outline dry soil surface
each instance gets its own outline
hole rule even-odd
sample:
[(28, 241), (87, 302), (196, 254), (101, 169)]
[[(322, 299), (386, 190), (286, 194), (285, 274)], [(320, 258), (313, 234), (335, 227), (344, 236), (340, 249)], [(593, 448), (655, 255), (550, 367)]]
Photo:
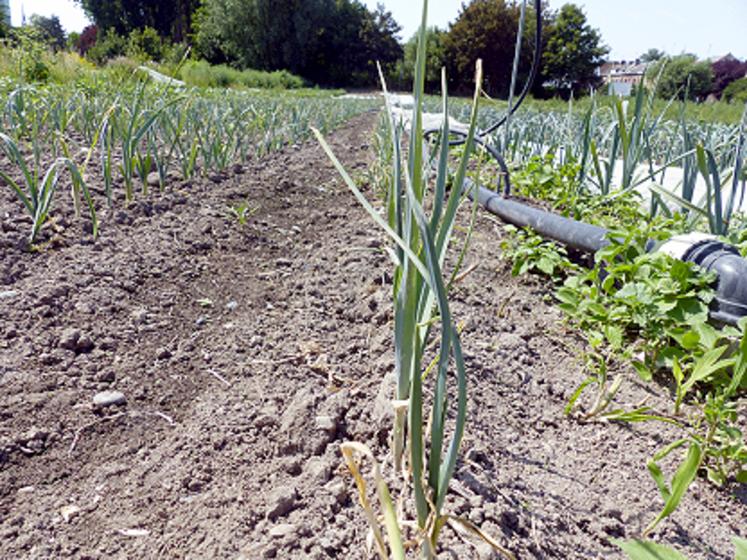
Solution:
[[(40, 250), (31, 254), (22, 247), (29, 225), (8, 188), (0, 192), (0, 555), (4, 559), (223, 558), (365, 558), (366, 527), (338, 446), (347, 439), (367, 443), (385, 463), (390, 424), (386, 376), (393, 368), (390, 259), (383, 250), (385, 241), (339, 179), (319, 147), (310, 141), (204, 181), (170, 183), (166, 191), (102, 212), (101, 236), (93, 243), (85, 220), (75, 220), (63, 190)], [(521, 558), (622, 558), (608, 540), (636, 536), (663, 504), (644, 463), (672, 434), (658, 426), (579, 422), (562, 414), (565, 402), (584, 377), (580, 338), (562, 324), (545, 280), (512, 277), (500, 257), (501, 225), (480, 213), (465, 269), (470, 270), (453, 293), (454, 315), (461, 322), (469, 376), (469, 425), (447, 509), (476, 523)], [(653, 536), (699, 559), (731, 559), (730, 536), (747, 536), (747, 491), (738, 485), (717, 489), (700, 478), (675, 514)], [(370, 144), (374, 115), (356, 118), (330, 137), (334, 149), (354, 175), (363, 178), (373, 156)], [(626, 379), (618, 401), (629, 406), (646, 397), (655, 405), (668, 402), (666, 391), (642, 387), (631, 371), (621, 370)], [(446, 529), (442, 558), (489, 558), (491, 553)], [(228, 210), (246, 201), (255, 212), (243, 226)], [(93, 404), (97, 396), (120, 404)]]

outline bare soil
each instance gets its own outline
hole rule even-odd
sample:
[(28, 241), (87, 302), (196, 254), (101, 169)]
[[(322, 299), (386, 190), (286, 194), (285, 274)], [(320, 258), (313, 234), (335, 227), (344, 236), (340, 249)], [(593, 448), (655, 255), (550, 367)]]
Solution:
[[(385, 461), (389, 428), (385, 376), (393, 369), (390, 265), (382, 237), (342, 184), (318, 145), (313, 142), (288, 148), (220, 177), (188, 183), (173, 180), (164, 191), (102, 213), (101, 236), (93, 243), (85, 220), (75, 220), (65, 192), (60, 190), (54, 220), (45, 229), (41, 250), (31, 253), (23, 248), (29, 224), (9, 189), (0, 192), (0, 553), (1, 559), (208, 558), (366, 558), (366, 529), (351, 479), (341, 462), (339, 443), (348, 440), (364, 441)], [(521, 558), (622, 558), (609, 539), (636, 537), (663, 504), (644, 463), (673, 434), (661, 426), (583, 423), (562, 414), (567, 398), (585, 377), (579, 336), (563, 325), (545, 280), (513, 278), (500, 256), (501, 225), (481, 213), (465, 267), (470, 270), (453, 295), (455, 317), (465, 323), (463, 334), (470, 384), (468, 432), (448, 508), (478, 524)], [(735, 485), (719, 489), (699, 478), (677, 512), (653, 535), (696, 559), (732, 559), (731, 536), (747, 537), (747, 488)], [(374, 117), (364, 114), (331, 136), (332, 147), (355, 176), (362, 177), (374, 156), (369, 146)], [(648, 396), (650, 404), (666, 406), (668, 390), (639, 385), (633, 372), (626, 370), (620, 405), (633, 405)], [(443, 558), (491, 558), (490, 552), (445, 529)], [(127, 403), (94, 407), (94, 396), (103, 391), (120, 391)], [(256, 211), (243, 226), (228, 210), (246, 200)]]

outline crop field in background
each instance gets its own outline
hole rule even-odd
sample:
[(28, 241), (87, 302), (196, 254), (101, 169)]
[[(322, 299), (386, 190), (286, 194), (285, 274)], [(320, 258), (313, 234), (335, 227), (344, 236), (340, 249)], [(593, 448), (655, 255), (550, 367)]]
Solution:
[[(708, 322), (713, 278), (689, 264), (647, 250), (647, 243), (698, 230), (720, 236), (746, 255), (747, 110), (729, 107), (700, 114), (691, 106), (655, 101), (642, 90), (628, 102), (599, 98), (575, 103), (531, 102), (487, 140), (505, 156), (515, 197), (615, 232), (610, 244), (595, 256), (584, 256), (483, 214), (459, 187), (466, 177), (496, 189), (506, 181), (471, 140), (503, 112), (500, 103), (481, 99), (479, 70), (474, 100), (425, 97), (416, 82), (412, 128), (400, 126), (386, 97), (302, 89), (281, 91), (179, 88), (131, 77), (107, 81), (93, 71), (87, 79), (62, 85), (32, 85), (4, 77), (0, 86), (0, 557), (14, 558), (410, 558), (746, 558), (747, 518), (747, 332), (744, 321), (728, 328)], [(452, 147), (443, 129), (429, 145), (423, 141), (421, 111), (445, 113), (467, 125), (466, 145)]]

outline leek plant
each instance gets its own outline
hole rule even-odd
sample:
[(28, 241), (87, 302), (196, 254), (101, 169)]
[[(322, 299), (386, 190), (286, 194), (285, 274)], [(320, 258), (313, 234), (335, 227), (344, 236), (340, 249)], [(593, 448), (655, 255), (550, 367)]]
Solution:
[[(387, 195), (386, 215), (382, 216), (363, 195), (318, 131), (313, 131), (354, 196), (395, 244), (391, 254), (395, 262), (393, 294), (396, 388), (392, 447), (394, 468), (410, 481), (415, 507), (416, 543), (423, 558), (435, 558), (439, 534), (446, 523), (462, 524), (510, 557), (498, 544), (465, 521), (454, 518), (443, 512), (450, 480), (453, 476), (466, 421), (467, 378), (458, 329), (452, 316), (447, 294), (448, 287), (442, 272), (454, 228), (457, 211), (466, 194), (462, 188), (472, 152), (481, 79), (481, 65), (478, 60), (475, 88), (468, 135), (451, 188), (447, 194), (449, 143), (448, 103), (445, 74), (442, 74), (443, 112), (446, 117), (440, 132), (435, 170), (430, 167), (431, 157), (427, 154), (422, 121), (427, 5), (426, 1), (419, 35), (414, 87), (415, 101), (405, 165), (402, 149), (402, 125), (394, 119), (387, 97), (388, 126), (391, 137), (392, 178)], [(372, 530), (380, 558), (404, 558), (405, 544), (402, 527), (409, 525), (398, 514), (388, 488), (371, 451), (360, 443), (344, 443), (342, 452), (359, 488), (360, 499)], [(367, 496), (356, 455), (364, 455), (373, 461), (374, 478), (388, 536), (388, 548)], [(439, 349), (433, 376), (425, 377), (429, 370), (424, 362), (424, 353), (437, 324)], [(428, 402), (424, 381), (434, 378), (432, 402)], [(454, 374), (454, 396), (450, 400), (448, 388), (451, 370)], [(450, 429), (447, 425), (448, 410), (453, 411), (454, 422)]]
[(15, 193), (32, 220), (32, 226), (29, 238), (29, 244), (33, 243), (49, 215), (62, 170), (67, 169), (70, 173), (73, 190), (73, 196), (77, 210), (79, 197), (82, 193), (88, 206), (93, 225), (94, 237), (97, 233), (97, 222), (94, 204), (80, 170), (73, 160), (68, 157), (58, 157), (42, 174), (37, 160), (33, 166), (29, 166), (23, 156), (17, 143), (7, 135), (0, 133), (0, 145), (10, 161), (20, 169), (22, 180), (18, 181), (1, 169), (0, 176), (11, 188)]

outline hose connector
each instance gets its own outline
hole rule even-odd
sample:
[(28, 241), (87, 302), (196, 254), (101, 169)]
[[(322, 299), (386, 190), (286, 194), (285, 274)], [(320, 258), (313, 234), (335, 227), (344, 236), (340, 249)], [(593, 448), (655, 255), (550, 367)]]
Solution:
[(714, 272), (717, 276), (715, 288), (715, 297), (711, 304), (710, 314), (711, 318), (726, 324), (737, 325), (740, 319), (747, 317), (747, 259), (743, 258), (735, 247), (720, 241), (714, 236), (698, 233), (676, 236), (665, 242), (659, 250), (681, 260), (694, 263), (706, 271)]

